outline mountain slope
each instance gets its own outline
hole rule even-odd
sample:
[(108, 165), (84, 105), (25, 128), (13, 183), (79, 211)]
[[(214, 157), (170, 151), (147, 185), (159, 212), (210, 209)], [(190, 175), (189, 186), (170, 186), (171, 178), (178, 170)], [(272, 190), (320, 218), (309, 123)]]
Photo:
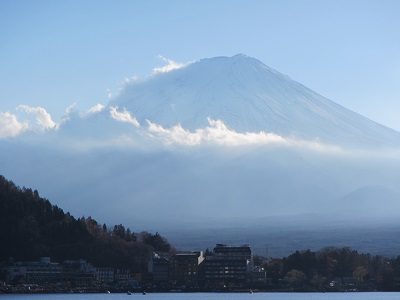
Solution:
[(358, 145), (400, 145), (400, 133), (385, 127), (340, 106), (276, 71), (268, 67), (258, 60), (241, 54), (231, 57), (220, 57), (200, 60), (181, 69), (153, 76), (144, 81), (135, 82), (110, 104), (127, 108), (143, 125), (148, 120), (167, 128), (181, 123), (183, 128), (194, 130), (208, 125), (207, 118), (222, 120), (230, 128), (239, 132), (272, 132), (285, 137), (293, 137), (310, 140), (318, 140), (335, 144)]
[[(152, 75), (146, 81), (138, 81), (128, 86), (100, 112), (83, 116), (78, 113), (68, 115), (68, 121), (52, 132), (44, 131), (36, 135), (29, 132), (19, 138), (0, 140), (0, 170), (8, 177), (26, 186), (35, 186), (49, 198), (75, 215), (91, 215), (108, 223), (123, 222), (135, 228), (140, 225), (157, 230), (173, 226), (181, 228), (184, 221), (199, 226), (235, 224), (237, 219), (250, 220), (283, 216), (282, 223), (288, 224), (295, 215), (331, 215), (332, 222), (353, 224), (361, 220), (386, 220), (400, 214), (400, 169), (399, 148), (392, 147), (400, 144), (399, 133), (375, 123), (328, 100), (254, 59), (240, 55), (229, 58), (225, 57), (205, 59), (169, 73)], [(236, 132), (221, 126), (214, 128), (208, 124), (208, 118), (221, 120)], [(373, 199), (382, 199), (381, 194), (387, 199), (385, 205), (371, 205)], [(309, 222), (319, 227), (327, 218), (314, 218)], [(260, 130), (276, 133), (270, 135), (253, 133), (248, 135), (239, 132), (259, 132)], [(365, 187), (381, 187), (360, 192)], [(194, 143), (182, 143), (193, 138)], [(152, 121), (152, 125), (147, 125), (146, 120)], [(373, 192), (374, 198), (367, 198)]]
[(358, 189), (344, 196), (337, 201), (336, 206), (340, 210), (341, 207), (343, 211), (357, 212), (357, 214), (366, 214), (369, 212), (373, 212), (372, 216), (385, 214), (388, 217), (397, 217), (400, 210), (400, 195), (394, 191), (388, 188), (380, 186), (366, 186)]

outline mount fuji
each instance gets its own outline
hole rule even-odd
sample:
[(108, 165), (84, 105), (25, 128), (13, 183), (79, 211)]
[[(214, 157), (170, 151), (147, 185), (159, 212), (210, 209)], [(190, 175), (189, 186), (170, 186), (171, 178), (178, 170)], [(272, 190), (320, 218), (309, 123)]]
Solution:
[[(329, 100), (265, 65), (256, 59), (241, 54), (231, 57), (220, 57), (205, 59), (172, 69), (163, 69), (141, 80), (132, 80), (105, 106), (99, 106), (86, 113), (71, 110), (57, 126), (34, 132), (26, 130), (17, 136), (0, 139), (0, 168), (2, 175), (18, 184), (39, 190), (42, 195), (75, 215), (92, 216), (109, 224), (123, 223), (135, 230), (159, 230), (178, 247), (210, 247), (216, 242), (253, 244), (263, 239), (269, 231), (285, 228), (321, 228), (327, 226), (333, 230), (348, 230), (353, 226), (375, 226), (389, 223), (397, 228), (400, 209), (400, 133), (370, 120)], [(230, 229), (217, 236), (209, 237), (211, 227), (215, 233), (217, 228)], [(188, 242), (188, 236), (196, 230), (199, 239)], [(237, 242), (238, 236), (231, 232), (241, 232), (242, 240)], [(316, 244), (310, 241), (309, 249)], [(339, 239), (332, 244), (344, 242)], [(249, 235), (261, 231), (258, 235)]]
[(240, 54), (231, 57), (220, 57), (204, 59), (180, 69), (156, 76), (144, 82), (134, 83), (110, 104), (121, 106), (132, 112), (141, 124), (149, 120), (165, 127), (171, 127), (179, 124), (189, 130), (194, 130), (208, 125), (207, 119), (221, 120), (230, 128), (238, 132), (271, 132), (284, 137), (293, 137), (310, 140), (318, 140), (329, 143), (351, 146), (370, 145), (400, 145), (400, 133), (378, 124), (340, 106), (265, 65), (256, 59)]

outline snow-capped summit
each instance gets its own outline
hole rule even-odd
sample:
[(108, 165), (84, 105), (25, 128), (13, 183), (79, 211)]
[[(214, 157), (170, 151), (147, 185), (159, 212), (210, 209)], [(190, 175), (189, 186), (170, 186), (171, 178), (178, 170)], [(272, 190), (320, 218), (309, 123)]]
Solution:
[[(383, 147), (400, 144), (400, 133), (380, 125), (340, 106), (265, 65), (256, 59), (240, 54), (235, 56), (210, 58), (175, 68), (160, 68), (145, 80), (132, 82), (106, 107), (98, 105), (85, 115), (70, 110), (58, 128), (33, 134), (29, 131), (17, 138), (0, 140), (0, 168), (5, 176), (22, 185), (37, 189), (56, 204), (76, 215), (91, 215), (109, 224), (125, 223), (133, 228), (156, 229), (179, 228), (176, 235), (183, 241), (182, 228), (190, 228), (243, 227), (243, 237), (253, 236), (260, 243), (266, 239), (265, 228), (271, 232), (278, 228), (274, 220), (295, 227), (297, 233), (303, 215), (308, 217), (306, 223), (321, 228), (331, 222), (335, 233), (339, 225), (345, 228), (345, 241), (349, 240), (349, 231), (356, 222), (397, 222), (400, 211), (400, 147)], [(45, 111), (38, 111), (47, 125), (52, 125)], [(257, 230), (247, 226), (256, 219)], [(364, 145), (380, 147), (375, 149)]]
[(124, 90), (111, 104), (124, 107), (132, 113), (142, 125), (148, 120), (168, 128), (181, 123), (183, 128), (194, 130), (208, 125), (207, 118), (222, 120), (229, 128), (239, 132), (272, 132), (285, 137), (289, 136), (309, 140), (318, 140), (335, 144), (358, 145), (400, 145), (400, 133), (376, 123), (329, 100), (288, 77), (267, 66), (257, 59), (238, 54), (232, 57), (219, 57), (203, 59), (176, 70), (151, 76), (147, 80), (135, 82)]

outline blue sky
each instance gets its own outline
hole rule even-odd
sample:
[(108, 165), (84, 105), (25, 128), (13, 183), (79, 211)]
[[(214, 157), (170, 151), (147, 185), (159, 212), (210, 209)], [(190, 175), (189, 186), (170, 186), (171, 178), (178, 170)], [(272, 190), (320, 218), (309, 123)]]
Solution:
[(137, 76), (142, 78), (150, 74), (153, 69), (164, 64), (159, 55), (183, 63), (208, 57), (221, 56), (230, 56), (241, 53), (254, 57), (328, 98), (375, 121), (400, 131), (400, 17), (400, 1), (393, 0), (361, 1), (320, 0), (246, 1), (224, 0), (216, 1), (104, 1), (98, 0), (38, 1), (0, 0), (0, 83), (1, 93), (0, 112), (16, 113), (16, 106), (23, 104), (45, 108), (57, 122), (67, 108), (75, 102), (77, 109), (86, 110), (98, 103), (107, 104), (109, 91), (116, 92), (126, 77)]

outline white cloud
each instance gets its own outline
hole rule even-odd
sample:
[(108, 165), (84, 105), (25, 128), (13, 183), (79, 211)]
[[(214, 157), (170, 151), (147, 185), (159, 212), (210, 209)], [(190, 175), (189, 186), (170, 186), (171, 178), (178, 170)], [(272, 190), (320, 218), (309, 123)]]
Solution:
[(110, 113), (112, 118), (118, 121), (132, 124), (137, 127), (140, 127), (140, 123), (133, 117), (131, 116), (130, 112), (125, 109), (127, 108), (123, 108), (123, 112), (119, 112), (117, 111), (118, 107), (110, 107)]
[(66, 108), (65, 113), (62, 118), (61, 123), (62, 124), (67, 122), (71, 120), (71, 116), (73, 116), (75, 114), (79, 115), (79, 113), (75, 110), (76, 104), (76, 102), (75, 102), (70, 105), (70, 106)]
[(125, 86), (130, 84), (138, 80), (138, 77), (135, 75), (134, 75), (130, 77), (125, 77), (122, 83), (122, 86)]
[(181, 125), (177, 125), (171, 128), (167, 129), (148, 120), (149, 130), (150, 135), (154, 138), (164, 142), (166, 144), (176, 143), (189, 146), (199, 145), (204, 143), (221, 145), (234, 146), (246, 145), (269, 144), (273, 143), (278, 144), (282, 144), (287, 143), (285, 139), (280, 136), (273, 133), (267, 133), (263, 132), (255, 133), (239, 133), (230, 129), (220, 120), (213, 120), (208, 117), (209, 127), (196, 129), (194, 133), (184, 129)]
[(67, 115), (73, 112), (76, 106), (76, 102), (73, 103), (68, 107), (67, 108), (65, 111)]
[(19, 122), (17, 116), (8, 112), (1, 112), (0, 115), (0, 138), (12, 137), (18, 135), (24, 131), (29, 128), (29, 127), (28, 123), (23, 123)]
[(106, 90), (107, 94), (107, 97), (110, 101), (114, 96), (114, 95), (110, 89), (108, 89)]
[(158, 57), (168, 64), (161, 67), (158, 67), (154, 68), (152, 74), (166, 73), (176, 69), (179, 69), (184, 67), (188, 64), (179, 63), (172, 60), (166, 58), (160, 55)]
[(252, 132), (240, 133), (230, 129), (220, 120), (213, 120), (208, 117), (209, 126), (204, 128), (200, 128), (192, 132), (185, 129), (179, 124), (170, 128), (165, 128), (152, 122), (147, 119), (148, 127), (148, 135), (154, 139), (162, 142), (167, 145), (171, 145), (176, 144), (188, 146), (209, 145), (234, 146), (232, 147), (255, 145), (271, 145), (291, 147), (300, 147), (310, 149), (317, 151), (342, 152), (339, 147), (327, 145), (314, 141), (307, 141), (285, 138), (274, 133), (268, 133), (261, 131), (257, 133)]
[(90, 108), (88, 112), (90, 113), (94, 113), (101, 112), (105, 107), (104, 105), (100, 104), (96, 104), (96, 105)]
[(202, 134), (198, 132), (203, 129), (199, 129), (194, 133), (193, 133), (183, 128), (180, 124), (173, 127), (169, 129), (165, 129), (160, 125), (155, 124), (148, 120), (146, 120), (149, 126), (148, 130), (150, 134), (149, 135), (155, 139), (161, 141), (166, 144), (171, 144), (175, 143), (180, 144), (191, 146), (199, 145), (202, 141)]
[(52, 120), (50, 115), (44, 108), (40, 107), (31, 107), (27, 105), (18, 105), (17, 110), (23, 111), (29, 114), (33, 114), (35, 116), (37, 124), (41, 126), (44, 129), (48, 129), (55, 128), (57, 127), (57, 123)]

